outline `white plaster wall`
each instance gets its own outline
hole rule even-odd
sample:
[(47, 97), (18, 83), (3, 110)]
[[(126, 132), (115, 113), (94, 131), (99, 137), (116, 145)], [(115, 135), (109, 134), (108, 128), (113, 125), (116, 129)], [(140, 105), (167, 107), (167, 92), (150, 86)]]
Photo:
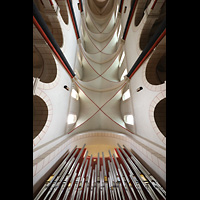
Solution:
[[(72, 82), (70, 77), (67, 72), (63, 67), (57, 57), (53, 54), (59, 74), (59, 78), (54, 86), (55, 87), (48, 87), (48, 84), (44, 84), (47, 86), (42, 86), (42, 83), (38, 83), (36, 90), (38, 89), (43, 90), (50, 100), (53, 108), (53, 113), (51, 123), (48, 130), (44, 136), (36, 145), (42, 145), (64, 134), (65, 133), (68, 111), (69, 103), (69, 99), (71, 96), (71, 86)], [(69, 63), (73, 70), (74, 69), (75, 63), (76, 54), (77, 42), (75, 35), (71, 18), (69, 14), (69, 9), (68, 12), (69, 22), (67, 26), (63, 20), (59, 11), (57, 14), (58, 20), (60, 24), (62, 30), (63, 38), (63, 45), (61, 48), (62, 51)], [(80, 12), (77, 7), (78, 0), (77, 1), (73, 1), (73, 5), (75, 14), (77, 21), (78, 27), (80, 23)], [(70, 86), (70, 91), (64, 90), (64, 85)], [(49, 85), (53, 85), (50, 82)]]
[(151, 168), (150, 171), (161, 184), (165, 187), (166, 177), (166, 164), (165, 151), (162, 147), (156, 146), (152, 143), (148, 142), (148, 141), (133, 135), (132, 137), (124, 134), (110, 131), (102, 130), (96, 130), (73, 135), (63, 136), (53, 145), (49, 151), (39, 156), (34, 161), (33, 171), (34, 179), (33, 177), (34, 185), (34, 191), (38, 187), (37, 182), (50, 168), (54, 166), (56, 162), (67, 150), (71, 151), (76, 144), (79, 149), (86, 143), (86, 146), (94, 144), (103, 145), (101, 144), (114, 146), (118, 148), (117, 144), (124, 145), (129, 149), (133, 149), (139, 160), (147, 167), (149, 166)]
[[(57, 68), (59, 72), (54, 84), (48, 87), (48, 83), (45, 88), (39, 80), (35, 91), (36, 95), (40, 93), (40, 95), (51, 109), (48, 118), (49, 119), (44, 128), (41, 137), (38, 136), (34, 144), (33, 155), (34, 159), (33, 184), (36, 185), (41, 178), (56, 162), (65, 153), (67, 149), (71, 149), (76, 143), (81, 144), (87, 141), (90, 143), (94, 139), (99, 141), (108, 141), (115, 145), (120, 138), (113, 139), (114, 135), (101, 135), (102, 136), (109, 136), (111, 140), (105, 140), (105, 137), (100, 139), (100, 135), (97, 135), (90, 139), (92, 133), (88, 133), (87, 136), (81, 135), (86, 138), (83, 140), (75, 136), (69, 140), (67, 135), (65, 135), (67, 122), (67, 118), (69, 111), (72, 83), (71, 79), (66, 71), (62, 66), (55, 56), (54, 56)], [(133, 106), (129, 113), (133, 113), (135, 124), (133, 128), (135, 135), (133, 135), (133, 141), (125, 142), (128, 146), (126, 147), (132, 147), (145, 164), (151, 167), (154, 174), (156, 174), (161, 182), (165, 183), (165, 141), (157, 134), (156, 129), (152, 124), (150, 115), (153, 113), (151, 107), (153, 101), (162, 93), (163, 99), (166, 88), (165, 85), (154, 90), (148, 87), (145, 83), (145, 75), (144, 71), (149, 58), (148, 58), (139, 69), (132, 78), (130, 82), (131, 103), (129, 99), (126, 103)], [(71, 67), (74, 69), (76, 63), (78, 69), (77, 57), (77, 42), (74, 31), (70, 15), (68, 14), (69, 22), (67, 26), (63, 21), (58, 11), (58, 17), (63, 34), (63, 45), (61, 49), (66, 57)], [(145, 16), (136, 30), (132, 27), (135, 20), (133, 16), (132, 22), (124, 47), (126, 55), (121, 69), (127, 67), (128, 72), (142, 51), (139, 48), (139, 39), (141, 31), (140, 27), (145, 20)], [(130, 1), (125, 0), (123, 8), (121, 21), (123, 26), (122, 30), (123, 32), (129, 12), (130, 8)], [(80, 26), (81, 16), (77, 6), (78, 0), (73, 0), (73, 6), (79, 30), (80, 30)], [(127, 106), (122, 106), (122, 113), (128, 113)], [(143, 90), (137, 94), (136, 89), (142, 85)], [(62, 86), (67, 85), (70, 87), (70, 91), (66, 91)], [(128, 6), (125, 14), (123, 13), (125, 4)], [(138, 41), (138, 45), (135, 45), (134, 41)], [(74, 111), (78, 113), (78, 109)]]
[[(163, 94), (163, 96), (160, 100), (165, 97), (166, 89), (166, 83), (156, 86), (154, 86), (148, 83), (147, 82), (145, 75), (146, 66), (150, 57), (151, 57), (153, 53), (151, 54), (132, 77), (130, 83), (129, 87), (130, 87), (132, 106), (132, 110), (127, 111), (125, 106), (122, 104), (122, 113), (126, 113), (133, 114), (135, 124), (134, 127), (134, 133), (139, 136), (145, 138), (150, 141), (161, 146), (166, 147), (166, 139), (159, 131), (156, 124), (153, 120), (153, 108), (151, 107), (152, 103), (159, 94)], [(125, 48), (125, 61), (121, 68), (127, 67), (127, 71), (129, 71), (139, 56), (142, 51), (139, 46), (140, 36), (144, 26), (147, 20), (148, 14), (146, 11), (139, 25), (136, 27), (134, 23), (135, 21), (135, 13), (132, 19), (125, 43), (124, 50)], [(127, 13), (124, 14), (122, 8), (122, 23), (125, 28), (127, 17)], [(129, 14), (130, 6), (127, 1), (124, 1), (124, 6), (127, 5), (127, 11)], [(137, 88), (141, 86), (144, 89), (140, 92), (136, 92)], [(151, 2), (147, 8), (152, 7)], [(167, 39), (164, 36), (163, 40)], [(137, 12), (137, 5), (136, 10)], [(126, 103), (122, 102), (124, 104)]]
[[(37, 170), (41, 173), (34, 173), (37, 171), (33, 171), (33, 185), (37, 184), (37, 183), (46, 173), (59, 159), (66, 152), (67, 148), (66, 146), (61, 149), (55, 154), (57, 158), (53, 159), (48, 158), (48, 161), (40, 162), (42, 158), (45, 158), (45, 155), (49, 155), (48, 151), (52, 151), (59, 142), (63, 140), (62, 136), (65, 134), (66, 130), (67, 122), (67, 118), (69, 110), (69, 104), (71, 96), (72, 82), (71, 78), (60, 62), (54, 54), (52, 53), (55, 60), (58, 73), (56, 78), (53, 83), (45, 84), (37, 80), (37, 84), (34, 90), (34, 94), (39, 96), (45, 101), (47, 105), (51, 110), (48, 110), (48, 119), (39, 137), (36, 137), (33, 141), (33, 155), (34, 159), (33, 163), (35, 167), (38, 166)], [(65, 24), (58, 10), (57, 16), (62, 30), (63, 38), (63, 45), (61, 48), (62, 51), (69, 63), (73, 70), (75, 67), (76, 52), (77, 44), (77, 40), (75, 35), (71, 18), (69, 14), (69, 10), (67, 7), (68, 11), (68, 17), (69, 21), (68, 25)], [(73, 0), (73, 6), (78, 26), (79, 28), (80, 22), (80, 12), (77, 6), (78, 0)], [(68, 91), (64, 89), (64, 85), (70, 86), (70, 90)], [(78, 109), (75, 111), (78, 113)]]
[[(157, 144), (161, 145), (165, 147), (165, 143), (158, 137), (153, 127), (149, 117), (150, 107), (151, 103), (154, 99), (162, 90), (158, 91), (154, 91), (147, 89), (142, 80), (143, 70), (144, 65), (140, 67), (133, 77), (130, 82), (130, 88), (133, 104), (133, 109), (135, 124), (135, 134), (148, 139), (149, 140)], [(141, 86), (144, 88), (140, 92), (136, 92), (136, 89)]]

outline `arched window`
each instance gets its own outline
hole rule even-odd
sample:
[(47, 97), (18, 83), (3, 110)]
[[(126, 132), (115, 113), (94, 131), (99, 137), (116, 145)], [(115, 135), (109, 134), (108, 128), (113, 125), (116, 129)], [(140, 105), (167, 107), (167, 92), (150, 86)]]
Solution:
[[(56, 41), (61, 48), (63, 44), (63, 36), (60, 24), (58, 19), (57, 14), (50, 2), (50, 1), (45, 2), (47, 3), (42, 3), (44, 2), (39, 0), (34, 0), (34, 2), (36, 5), (42, 16), (42, 17), (47, 25), (49, 29), (53, 35)], [(53, 6), (58, 7), (58, 5), (54, 2), (55, 5)]]
[(46, 122), (48, 115), (48, 109), (46, 103), (38, 96), (33, 96), (33, 139), (40, 133), (44, 126)]
[(164, 3), (159, 10), (160, 10), (159, 14), (156, 14), (153, 18), (152, 15), (147, 16), (147, 19), (143, 27), (143, 29), (141, 33), (139, 45), (140, 45), (140, 49), (143, 50), (150, 40), (160, 25), (163, 21), (166, 16), (166, 10), (165, 1)]
[(58, 5), (60, 8), (60, 13), (62, 17), (62, 18), (66, 25), (68, 25), (69, 21), (68, 17), (68, 13), (66, 0), (58, 0), (56, 1)]
[(125, 123), (127, 124), (134, 125), (134, 120), (133, 115), (125, 115), (124, 118)]
[(72, 124), (76, 122), (77, 118), (78, 117), (74, 114), (69, 114), (68, 117), (67, 122), (68, 124)]
[(149, 4), (151, 0), (140, 0), (139, 2), (138, 0), (137, 11), (136, 9), (135, 20), (135, 26), (138, 26), (140, 23), (144, 15), (144, 12), (147, 7)]
[(37, 44), (33, 45), (33, 77), (38, 78), (40, 78), (40, 81), (44, 83), (50, 83), (54, 81), (57, 75), (57, 69), (56, 64), (51, 51), (49, 47), (44, 43), (42, 44)]
[(162, 99), (156, 106), (154, 112), (154, 116), (156, 124), (158, 127), (161, 133), (166, 137), (166, 98)]
[(42, 74), (44, 66), (44, 62), (42, 57), (40, 53), (34, 45), (33, 47), (33, 77), (35, 78), (39, 78)]
[(149, 83), (153, 85), (158, 85), (163, 84), (166, 80), (166, 55), (165, 50), (163, 53), (163, 50), (159, 48), (160, 49), (156, 49), (154, 53), (150, 59), (147, 65), (146, 70), (146, 78)]

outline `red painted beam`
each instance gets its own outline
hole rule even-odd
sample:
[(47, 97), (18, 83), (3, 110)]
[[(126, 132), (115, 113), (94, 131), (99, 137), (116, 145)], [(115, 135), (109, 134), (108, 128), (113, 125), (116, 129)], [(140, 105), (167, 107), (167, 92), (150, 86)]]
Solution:
[(166, 34), (166, 19), (163, 20), (163, 21), (157, 29), (156, 31), (147, 44), (137, 59), (128, 73), (127, 76), (130, 80), (133, 75), (138, 69), (150, 54), (153, 50), (158, 44)]
[(121, 13), (122, 11), (124, 0), (121, 0), (119, 10), (118, 12)]
[(82, 13), (83, 11), (83, 9), (82, 0), (79, 0), (80, 10)]
[(128, 18), (125, 28), (123, 36), (123, 40), (125, 40), (127, 36), (128, 30), (129, 32), (130, 25), (132, 21), (133, 16), (135, 12), (135, 10), (138, 0), (134, 0), (136, 1), (132, 3), (134, 4), (132, 4), (130, 12)]
[(52, 0), (49, 0), (49, 1), (51, 5), (52, 7), (53, 5), (53, 4)]
[(157, 0), (155, 0), (151, 8), (152, 10), (154, 8), (157, 2)]
[(77, 26), (74, 13), (72, 5), (71, 0), (67, 0), (68, 7), (70, 12), (70, 14), (72, 21), (73, 25), (77, 40), (80, 38)]
[(69, 71), (67, 67), (61, 58), (56, 50), (47, 36), (37, 21), (33, 15), (33, 22), (36, 27), (42, 36), (48, 44), (49, 46), (57, 57), (63, 66), (67, 71), (71, 78), (73, 78), (73, 76), (70, 71)]
[(147, 53), (143, 58), (135, 69), (129, 77), (130, 80), (131, 78), (142, 64), (154, 49), (166, 34), (166, 27), (165, 29), (153, 45)]

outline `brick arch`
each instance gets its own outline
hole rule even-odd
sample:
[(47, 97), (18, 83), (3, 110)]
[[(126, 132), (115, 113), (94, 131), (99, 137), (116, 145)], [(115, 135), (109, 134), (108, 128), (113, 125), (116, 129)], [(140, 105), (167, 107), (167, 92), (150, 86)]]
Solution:
[(68, 25), (69, 21), (69, 17), (68, 12), (67, 4), (65, 0), (56, 0), (57, 3), (60, 9), (60, 13), (65, 24)]
[(87, 145), (91, 145), (94, 141), (98, 141), (95, 143), (99, 145), (103, 144), (115, 146), (117, 147), (117, 144), (124, 145), (129, 149), (133, 149), (138, 156), (143, 160), (143, 159), (147, 161), (147, 163), (151, 163), (152, 168), (156, 170), (156, 173), (154, 174), (155, 178), (160, 179), (160, 177), (163, 172), (165, 180), (166, 166), (165, 156), (158, 153), (151, 147), (145, 145), (137, 139), (121, 133), (103, 130), (97, 130), (93, 131), (83, 132), (69, 137), (63, 136), (63, 140), (57, 143), (49, 150), (43, 154), (38, 156), (34, 161), (33, 170), (33, 178), (41, 173), (49, 165), (53, 165), (54, 160), (56, 157), (60, 157), (64, 154), (61, 152), (66, 152), (67, 149), (71, 151), (76, 144), (79, 147), (83, 146), (85, 143), (87, 149)]
[[(147, 73), (151, 73), (151, 74), (148, 74), (148, 76), (151, 76), (152, 78), (154, 77), (150, 75), (153, 73), (154, 75), (155, 73), (156, 67), (163, 55), (165, 55), (166, 51), (166, 36), (164, 36), (164, 37), (161, 42), (160, 42), (156, 48), (151, 54), (145, 61), (144, 60), (143, 66), (144, 64), (143, 71), (142, 79), (145, 86), (147, 88), (152, 91), (161, 91), (166, 90), (166, 80), (164, 83), (158, 84), (151, 84), (153, 83), (152, 81), (150, 82), (148, 81), (147, 76)], [(148, 72), (147, 71), (148, 69)]]
[[(136, 8), (135, 18), (134, 21), (134, 25), (137, 27), (140, 23), (144, 15), (144, 12), (148, 5), (149, 5), (150, 1), (151, 0), (142, 0), (138, 1)], [(131, 2), (132, 4), (132, 1)]]
[(60, 23), (58, 19), (58, 14), (60, 10), (60, 9), (56, 1), (42, 0), (43, 1), (37, 0), (34, 1), (34, 2), (36, 5), (48, 27), (52, 33), (56, 41), (61, 48), (63, 45), (63, 35)]
[[(33, 140), (33, 147), (35, 147), (44, 136), (46, 133), (51, 123), (53, 114), (53, 107), (49, 97), (46, 94), (46, 93), (38, 89), (37, 89), (35, 93), (35, 95), (41, 99), (43, 101), (47, 108), (46, 108), (48, 113), (47, 116), (45, 124), (44, 124), (42, 129), (41, 130)], [(40, 113), (42, 114), (42, 110)]]
[(34, 95), (33, 98), (33, 139), (38, 135), (43, 128), (46, 122), (48, 114), (48, 109), (45, 102), (40, 97), (36, 95)]
[[(41, 83), (37, 86), (41, 89), (50, 89), (56, 86), (58, 83), (60, 79), (60, 72), (59, 68), (57, 64), (57, 59), (52, 52), (52, 51), (48, 45), (47, 45), (42, 37), (39, 32), (33, 24), (34, 35), (33, 33), (33, 47), (38, 53), (43, 63), (41, 68), (39, 76), (36, 77), (38, 77), (40, 81), (38, 82)], [(34, 61), (37, 62), (37, 61), (38, 60)]]
[(145, 11), (147, 13), (146, 17), (147, 17), (141, 32), (139, 46), (140, 44), (140, 49), (143, 50), (150, 40), (157, 29), (163, 21), (166, 15), (166, 11), (165, 6), (162, 5), (166, 3), (162, 1), (164, 0), (159, 0), (157, 1), (151, 1)]
[(157, 125), (155, 119), (154, 115), (155, 109), (159, 102), (165, 98), (166, 98), (166, 90), (165, 90), (161, 92), (157, 94), (157, 95), (152, 101), (149, 108), (149, 114), (150, 122), (154, 130), (154, 131), (160, 140), (165, 144), (166, 144), (166, 137), (162, 134)]
[(166, 98), (165, 98), (160, 101), (159, 102), (156, 106), (154, 112), (154, 117), (157, 125), (162, 134), (166, 137)]
[(57, 74), (57, 68), (55, 60), (52, 53), (50, 49), (46, 44), (42, 43), (43, 44), (36, 44), (33, 46), (37, 49), (41, 56), (43, 61), (43, 67), (42, 72), (39, 77), (41, 82), (45, 83), (49, 83), (53, 82), (56, 78)]
[(33, 47), (33, 77), (35, 78), (39, 78), (41, 75), (43, 71), (44, 67), (44, 61), (41, 54), (35, 46), (34, 44)]

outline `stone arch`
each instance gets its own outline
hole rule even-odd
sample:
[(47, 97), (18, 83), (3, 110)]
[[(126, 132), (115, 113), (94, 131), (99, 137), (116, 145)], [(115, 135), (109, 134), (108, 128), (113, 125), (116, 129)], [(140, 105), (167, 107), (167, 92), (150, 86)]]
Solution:
[[(166, 144), (166, 122), (163, 121), (166, 119), (166, 108), (163, 107), (166, 106), (166, 90), (161, 92), (152, 100), (152, 101), (149, 108), (149, 116), (151, 124), (156, 134), (161, 141), (165, 144)], [(159, 110), (162, 110), (162, 121), (161, 119), (163, 126), (162, 124), (162, 128), (160, 131), (158, 122), (159, 114)], [(162, 106), (157, 107), (157, 105), (164, 99), (165, 99), (162, 104), (159, 104)], [(155, 119), (155, 109), (157, 109), (156, 117), (157, 119)], [(162, 129), (162, 131), (165, 129), (165, 133), (161, 132)], [(159, 109), (157, 108), (162, 107)], [(164, 110), (165, 108), (165, 112)], [(155, 121), (157, 120), (157, 122)], [(164, 124), (165, 122), (165, 126)]]
[(156, 124), (161, 133), (166, 137), (166, 98), (162, 99), (156, 106), (154, 112), (154, 116)]
[(69, 21), (69, 17), (68, 13), (67, 4), (65, 0), (58, 0), (56, 1), (58, 5), (60, 8), (60, 13), (65, 24), (68, 25)]
[(140, 36), (139, 45), (141, 50), (143, 50), (150, 40), (156, 31), (157, 29), (163, 21), (166, 16), (166, 4), (162, 2), (162, 3), (157, 2), (155, 7), (153, 10), (152, 8), (150, 4), (152, 4), (151, 2), (149, 5), (151, 8), (150, 8), (147, 15), (147, 18), (144, 25)]
[(40, 133), (44, 126), (47, 120), (48, 113), (48, 109), (46, 104), (43, 99), (38, 96), (34, 95), (33, 98), (33, 139)]
[(54, 2), (53, 7), (51, 4), (49, 0), (44, 0), (42, 1), (38, 0), (34, 0), (35, 3), (42, 16), (42, 17), (46, 23), (49, 29), (53, 35), (56, 41), (61, 48), (63, 44), (63, 35), (59, 20), (58, 21), (57, 13), (59, 9), (59, 8), (56, 2)]
[(37, 89), (34, 96), (33, 97), (33, 132), (36, 131), (33, 134), (33, 146), (36, 146), (46, 133), (50, 125), (52, 119), (53, 113), (53, 107), (51, 102), (49, 98), (46, 94), (46, 93), (38, 89)]
[(149, 4), (151, 0), (139, 0), (137, 4), (137, 9), (135, 15), (135, 22), (134, 20), (135, 26), (138, 26), (140, 23), (144, 15), (144, 12), (147, 7)]
[[(34, 49), (36, 49), (38, 53), (38, 55), (36, 56), (34, 56), (34, 50), (33, 53), (33, 73), (35, 70), (36, 66), (40, 65), (40, 72), (37, 77), (38, 78), (40, 78), (40, 81), (44, 83), (49, 83), (53, 82), (56, 78), (57, 74), (57, 68), (54, 57), (53, 56), (50, 48), (44, 43), (40, 43), (42, 44), (36, 44), (34, 45)], [(41, 56), (38, 56), (39, 55)]]
[(44, 67), (44, 61), (41, 54), (34, 45), (33, 48), (33, 77), (35, 78), (39, 78), (41, 75), (43, 71)]
[[(166, 90), (166, 35), (162, 40), (150, 55), (145, 61), (143, 64), (144, 64), (143, 73), (142, 79), (145, 86), (146, 87), (150, 90), (155, 91), (161, 91)], [(157, 69), (158, 67), (158, 71)]]
[(147, 64), (146, 71), (146, 78), (149, 83), (153, 85), (158, 85), (163, 84), (166, 80), (166, 51), (161, 51), (157, 50), (159, 51), (155, 52), (149, 60)]

